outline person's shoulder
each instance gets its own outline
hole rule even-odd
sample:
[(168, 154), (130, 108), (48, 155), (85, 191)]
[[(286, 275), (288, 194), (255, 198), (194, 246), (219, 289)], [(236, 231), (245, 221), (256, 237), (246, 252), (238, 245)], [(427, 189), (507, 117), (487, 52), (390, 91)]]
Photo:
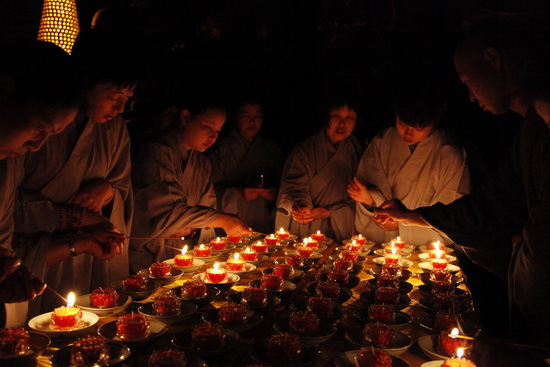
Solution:
[(451, 133), (442, 129), (438, 129), (434, 131), (435, 137), (440, 145), (441, 146), (440, 150), (442, 158), (449, 158), (450, 156), (454, 156), (464, 158), (465, 156), (465, 150), (463, 146), (458, 139)]

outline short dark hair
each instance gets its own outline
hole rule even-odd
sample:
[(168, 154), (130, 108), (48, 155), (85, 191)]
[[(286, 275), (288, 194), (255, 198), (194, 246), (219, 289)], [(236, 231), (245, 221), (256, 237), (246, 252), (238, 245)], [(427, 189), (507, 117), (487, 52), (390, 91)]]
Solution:
[(415, 127), (421, 127), (436, 126), (441, 119), (446, 108), (446, 102), (445, 93), (439, 89), (434, 87), (433, 89), (429, 88), (422, 89), (420, 88), (403, 88), (397, 94), (395, 104), (395, 113), (401, 121), (407, 125)]
[(81, 80), (76, 72), (71, 57), (59, 47), (49, 42), (31, 40), (0, 46), (0, 54), (4, 56), (0, 57), (0, 74), (13, 77), (13, 89), (10, 94), (11, 102), (24, 106), (65, 107), (80, 107), (83, 97)]

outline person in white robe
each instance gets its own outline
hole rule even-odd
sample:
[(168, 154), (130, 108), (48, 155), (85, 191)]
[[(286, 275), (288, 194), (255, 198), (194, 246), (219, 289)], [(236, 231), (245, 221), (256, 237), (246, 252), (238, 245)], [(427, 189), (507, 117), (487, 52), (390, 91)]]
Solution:
[(211, 176), (211, 163), (203, 153), (214, 144), (226, 118), (225, 109), (214, 103), (202, 102), (194, 106), (182, 109), (179, 120), (167, 130), (153, 137), (138, 150), (133, 158), (133, 177), (135, 208), (135, 213), (130, 244), (130, 263), (133, 273), (148, 267), (153, 263), (173, 257), (179, 252), (175, 248), (181, 249), (183, 245), (181, 237), (190, 237), (200, 229), (198, 241), (203, 243), (215, 237), (214, 228), (223, 228), (228, 235), (248, 235), (248, 229), (242, 220), (233, 215), (223, 213), (216, 210), (216, 197)]
[(398, 102), (395, 125), (381, 132), (371, 141), (360, 162), (355, 179), (349, 184), (349, 193), (352, 198), (365, 205), (356, 205), (355, 230), (376, 242), (386, 242), (398, 236), (410, 244), (421, 245), (438, 240), (448, 243), (448, 239), (444, 238), (432, 230), (419, 227), (408, 227), (396, 222), (383, 224), (377, 221), (369, 207), (377, 206), (388, 200), (395, 198), (399, 199), (411, 208), (429, 206), (439, 202), (446, 204), (450, 203), (469, 192), (469, 175), (466, 163), (466, 154), (462, 146), (455, 141), (451, 135), (436, 127), (444, 111), (444, 103), (433, 98), (427, 103), (421, 94)]
[(308, 236), (319, 230), (326, 235), (338, 242), (350, 237), (353, 233), (354, 203), (349, 197), (346, 190), (347, 184), (354, 175), (362, 152), (358, 139), (352, 135), (357, 122), (357, 109), (348, 103), (334, 103), (330, 107), (327, 127), (294, 148), (284, 165), (281, 181), (275, 227), (284, 228), (293, 234), (302, 237)]
[[(16, 210), (16, 231), (28, 234), (39, 232), (53, 233), (58, 225), (58, 204), (73, 204), (89, 211), (99, 213), (112, 223), (116, 232), (125, 234), (130, 232), (133, 209), (131, 178), (130, 141), (124, 121), (119, 115), (123, 112), (126, 101), (132, 96), (139, 77), (137, 71), (126, 64), (127, 58), (122, 55), (124, 48), (119, 48), (118, 42), (108, 42), (106, 35), (93, 32), (80, 34), (73, 49), (73, 57), (85, 82), (85, 102), (75, 120), (61, 133), (54, 136), (36, 153), (25, 157), (25, 177), (19, 189)], [(106, 287), (114, 281), (122, 280), (129, 272), (127, 245), (118, 256), (105, 259), (87, 254), (72, 257), (49, 267), (45, 279), (50, 286), (63, 295), (71, 291), (79, 295), (87, 294), (97, 287)], [(62, 301), (50, 293), (40, 299), (42, 312), (50, 310)], [(110, 53), (116, 60), (102, 59), (105, 52)]]
[(263, 109), (261, 103), (251, 101), (242, 103), (237, 110), (235, 116), (235, 127), (208, 156), (212, 163), (212, 176), (216, 191), (218, 207), (221, 211), (239, 216), (250, 227), (255, 231), (262, 233), (272, 233), (274, 229), (275, 209), (275, 201), (277, 194), (277, 185), (279, 181), (282, 168), (282, 154), (280, 148), (272, 142), (259, 134), (263, 125)]

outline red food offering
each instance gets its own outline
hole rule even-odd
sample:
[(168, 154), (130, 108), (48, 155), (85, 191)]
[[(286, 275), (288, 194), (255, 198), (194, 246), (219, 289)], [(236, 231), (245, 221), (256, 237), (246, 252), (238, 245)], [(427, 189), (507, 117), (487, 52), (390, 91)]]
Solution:
[(463, 318), (459, 315), (455, 315), (448, 311), (438, 311), (435, 316), (434, 323), (434, 327), (438, 329), (445, 330), (451, 330), (458, 327), (459, 323), (463, 323)]
[(319, 231), (315, 232), (317, 233), (312, 233), (310, 237), (319, 242), (321, 242), (325, 241), (326, 237), (325, 234), (324, 234)]
[(219, 322), (223, 325), (235, 325), (242, 324), (246, 323), (247, 319), (247, 311), (246, 306), (231, 302), (224, 305), (218, 310)]
[(456, 354), (458, 348), (462, 348), (467, 349), (471, 347), (471, 341), (467, 339), (459, 338), (449, 335), (453, 334), (451, 329), (441, 330), (439, 337), (439, 341), (438, 350), (450, 356), (452, 356)]
[(329, 316), (333, 315), (333, 302), (331, 298), (317, 297), (310, 297), (307, 302), (307, 310), (314, 313), (319, 316)]
[(201, 350), (215, 350), (223, 347), (224, 343), (225, 335), (223, 328), (219, 325), (213, 324), (200, 324), (195, 326), (192, 335), (192, 343), (195, 348)]
[(255, 250), (248, 247), (246, 248), (240, 252), (241, 257), (246, 261), (256, 261), (257, 259), (257, 253)]
[(116, 307), (118, 303), (119, 296), (116, 290), (112, 288), (98, 288), (93, 291), (90, 295), (90, 305), (95, 308), (109, 308)]
[(313, 249), (318, 248), (319, 243), (318, 242), (318, 241), (310, 237), (303, 240), (304, 245), (308, 247), (315, 248)]
[(395, 308), (391, 305), (381, 303), (379, 304), (373, 304), (369, 307), (368, 311), (368, 315), (370, 319), (377, 322), (389, 324), (394, 323), (396, 314)]
[(318, 334), (319, 330), (319, 320), (317, 316), (313, 313), (305, 311), (306, 312), (299, 311), (292, 314), (289, 320), (289, 326), (292, 331), (300, 335), (313, 335)]
[(369, 347), (364, 347), (359, 350), (355, 359), (358, 367), (392, 367), (392, 360), (389, 354), (382, 349), (375, 348)]
[(273, 270), (273, 273), (280, 276), (284, 278), (291, 278), (294, 274), (294, 270), (293, 266), (286, 264), (276, 264)]
[(251, 245), (252, 249), (256, 251), (258, 253), (267, 253), (268, 251), (268, 246), (266, 243), (259, 241), (257, 241)]
[(446, 293), (438, 293), (433, 295), (432, 305), (435, 310), (446, 310), (454, 308), (452, 307), (458, 306), (458, 300), (454, 292), (448, 292)]
[(353, 236), (351, 238), (352, 242), (354, 239), (358, 244), (363, 245), (366, 243), (366, 238), (360, 234), (359, 235)]
[(30, 337), (27, 331), (22, 328), (9, 328), (0, 330), (0, 356), (20, 355), (24, 354), (28, 351), (30, 347), (29, 343)]
[(390, 275), (380, 275), (377, 279), (377, 283), (378, 287), (387, 287), (398, 288), (399, 286), (399, 281), (398, 277)]
[(242, 303), (250, 307), (263, 307), (267, 305), (267, 299), (268, 297), (266, 289), (262, 288), (250, 287), (243, 290), (242, 295)]
[(273, 246), (278, 244), (279, 238), (277, 237), (273, 234), (270, 235), (265, 237), (264, 240), (266, 244)]
[(226, 241), (218, 237), (219, 238), (213, 239), (210, 242), (211, 247), (216, 250), (222, 250), (226, 248)]
[(375, 301), (378, 302), (391, 304), (395, 304), (399, 302), (399, 294), (397, 290), (397, 289), (390, 287), (379, 287), (375, 292)]
[(430, 271), (430, 280), (433, 282), (443, 282), (447, 283), (452, 281), (452, 275), (448, 270), (444, 269), (434, 269)]
[(151, 354), (149, 358), (147, 367), (187, 367), (187, 358), (184, 352), (177, 349), (163, 349), (161, 350), (156, 350)]
[(322, 297), (334, 298), (339, 297), (340, 293), (340, 288), (338, 284), (334, 282), (321, 282), (317, 284), (316, 288), (315, 288), (317, 293)]
[(158, 263), (153, 263), (149, 268), (149, 270), (151, 277), (160, 278), (171, 276), (172, 265), (166, 263), (156, 262)]
[(353, 266), (353, 261), (349, 259), (343, 258), (337, 258), (339, 259), (335, 259), (333, 263), (335, 269), (336, 268), (343, 269), (347, 271), (348, 271), (352, 270)]
[(181, 312), (180, 308), (181, 302), (177, 297), (168, 293), (164, 293), (156, 297), (153, 302), (152, 307), (156, 315), (162, 315), (160, 316), (169, 315), (176, 315)]
[(185, 298), (194, 299), (203, 298), (207, 296), (207, 287), (204, 281), (196, 280), (189, 280), (182, 285), (182, 297)]
[(402, 267), (399, 265), (383, 265), (381, 269), (381, 276), (385, 275), (389, 275), (397, 277), (400, 277), (402, 274)]
[(338, 283), (343, 284), (348, 282), (349, 280), (349, 274), (347, 270), (345, 269), (338, 268), (334, 268), (329, 271), (327, 278), (329, 281)]
[(233, 243), (237, 243), (241, 241), (241, 236), (233, 235), (227, 235), (226, 240), (227, 238), (227, 242)]
[(51, 323), (54, 328), (60, 328), (62, 329), (75, 327), (82, 318), (82, 314), (81, 310), (77, 307), (73, 306), (62, 306), (58, 308), (55, 308), (51, 316)]
[(77, 339), (71, 347), (71, 360), (70, 362), (71, 366), (85, 367), (86, 366), (107, 366), (109, 363), (109, 346), (107, 342), (103, 337), (97, 336), (90, 336), (78, 339)]
[(284, 280), (281, 276), (273, 274), (264, 274), (261, 279), (261, 283), (262, 287), (269, 291), (281, 291), (283, 288)]
[(277, 237), (280, 239), (288, 239), (290, 235), (290, 233), (282, 228), (280, 228), (280, 230), (276, 232)]
[(211, 254), (211, 250), (210, 246), (209, 246), (202, 244), (199, 246), (194, 248), (195, 253), (197, 257), (209, 257)]
[(395, 337), (395, 333), (389, 325), (377, 322), (375, 322), (366, 325), (364, 329), (364, 335), (367, 340), (373, 344), (379, 346), (386, 346), (390, 345), (393, 341)]
[(191, 266), (193, 265), (194, 259), (192, 255), (190, 254), (177, 254), (174, 258), (174, 262), (176, 266), (184, 267)]
[(342, 251), (340, 255), (343, 259), (351, 260), (353, 262), (357, 261), (358, 255), (359, 254), (355, 251), (351, 251), (345, 250), (346, 251)]
[(287, 264), (293, 266), (302, 266), (304, 261), (302, 256), (298, 254), (289, 254), (285, 256), (284, 261)]
[(146, 338), (149, 334), (149, 322), (145, 316), (139, 314), (133, 313), (125, 314), (120, 316), (116, 324), (116, 334), (120, 339), (124, 339), (128, 340)]
[(312, 247), (305, 246), (301, 246), (297, 248), (297, 250), (298, 254), (304, 258), (309, 258), (313, 254), (314, 250)]
[(298, 359), (300, 355), (301, 351), (301, 346), (299, 337), (297, 335), (286, 333), (273, 335), (269, 338), (268, 343), (268, 356), (271, 360), (275, 360), (279, 361), (281, 360), (290, 361)]
[(130, 275), (125, 278), (122, 282), (123, 288), (128, 291), (136, 291), (134, 292), (145, 290), (147, 287), (148, 281), (146, 277), (142, 275), (136, 275)]

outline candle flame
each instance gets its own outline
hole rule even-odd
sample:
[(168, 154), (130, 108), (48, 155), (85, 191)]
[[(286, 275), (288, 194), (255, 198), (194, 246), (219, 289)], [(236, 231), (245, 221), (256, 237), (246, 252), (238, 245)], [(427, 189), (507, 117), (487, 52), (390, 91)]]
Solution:
[(352, 244), (355, 245), (357, 244), (357, 241), (356, 240), (352, 240)]
[(433, 252), (435, 253), (435, 257), (438, 259), (442, 258), (442, 251), (438, 248)]
[(215, 262), (213, 266), (214, 271), (215, 270), (218, 270), (219, 269), (219, 265), (218, 262)]
[(361, 239), (363, 237), (360, 233), (359, 235), (358, 233), (357, 238)]
[(459, 331), (458, 328), (453, 328), (451, 332), (451, 337), (455, 338), (459, 335)]
[(436, 251), (440, 250), (440, 241), (435, 241), (437, 242), (433, 242), (433, 246)]
[(217, 237), (216, 240), (218, 242), (222, 241), (221, 240), (220, 237)]
[(235, 253), (234, 256), (234, 260), (239, 260), (240, 256), (239, 253)]
[(204, 244), (200, 244), (199, 249), (204, 249), (205, 247), (205, 245)]
[(68, 295), (67, 300), (67, 307), (73, 307), (75, 302), (75, 296), (74, 292), (70, 292)]
[(279, 233), (285, 233), (285, 231), (283, 227), (281, 227), (279, 231)]
[(246, 247), (245, 250), (245, 252), (251, 252), (251, 248), (250, 247)]
[(186, 254), (187, 250), (188, 250), (188, 246), (186, 244), (182, 249), (181, 253), (182, 255)]
[(318, 230), (317, 233), (319, 236), (321, 234), (320, 230)]
[(401, 240), (399, 236), (398, 236), (395, 241), (397, 242), (401, 242)]
[(460, 359), (461, 359), (464, 354), (464, 348), (457, 348), (457, 350), (456, 354), (459, 360)]
[(182, 241), (186, 239), (185, 238), (183, 235), (181, 238)]
[(391, 253), (394, 255), (398, 254), (397, 253), (397, 248), (393, 247), (392, 249), (391, 247)]

